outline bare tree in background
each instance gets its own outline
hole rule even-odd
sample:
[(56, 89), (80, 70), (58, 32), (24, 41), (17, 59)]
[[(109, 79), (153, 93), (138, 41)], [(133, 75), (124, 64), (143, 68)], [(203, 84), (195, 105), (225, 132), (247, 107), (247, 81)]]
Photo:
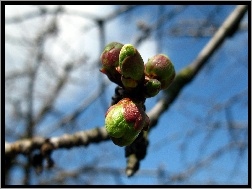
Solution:
[[(35, 184), (98, 184), (106, 182), (106, 177), (113, 177), (116, 184), (124, 184), (122, 178), (125, 174), (134, 177), (137, 171), (140, 176), (157, 178), (157, 184), (195, 184), (190, 178), (195, 174), (205, 169), (217, 159), (225, 154), (239, 151), (240, 156), (234, 158), (233, 175), (239, 167), (240, 159), (246, 159), (245, 155), (248, 148), (248, 121), (235, 120), (232, 109), (235, 105), (243, 109), (248, 107), (248, 87), (236, 92), (229, 98), (219, 102), (192, 94), (183, 91), (186, 87), (190, 87), (197, 75), (205, 68), (210, 72), (215, 65), (210, 61), (216, 51), (220, 50), (224, 41), (231, 38), (238, 32), (247, 32), (246, 25), (240, 24), (249, 6), (236, 6), (234, 11), (220, 23), (216, 23), (208, 18), (213, 18), (217, 11), (221, 12), (222, 6), (217, 6), (201, 20), (183, 20), (178, 24), (171, 27), (166, 25), (168, 21), (175, 19), (186, 10), (189, 6), (174, 6), (168, 11), (160, 6), (157, 12), (157, 20), (151, 24), (143, 20), (136, 23), (139, 32), (134, 34), (133, 44), (138, 47), (151, 37), (157, 37), (158, 45), (157, 53), (162, 52), (162, 43), (167, 36), (200, 38), (211, 35), (211, 39), (199, 52), (192, 62), (188, 62), (181, 70), (177, 70), (177, 74), (172, 86), (157, 98), (154, 106), (147, 112), (151, 122), (150, 131), (141, 133), (139, 138), (130, 146), (125, 148), (126, 158), (117, 156), (115, 151), (101, 156), (88, 144), (95, 144), (101, 153), (107, 147), (100, 146), (109, 138), (102, 124), (97, 125), (94, 116), (104, 116), (104, 114), (90, 115), (84, 115), (90, 107), (99, 105), (105, 112), (110, 103), (106, 97), (106, 90), (111, 86), (107, 79), (99, 75), (100, 62), (98, 53), (94, 57), (80, 47), (78, 50), (71, 45), (74, 41), (66, 40), (61, 32), (61, 23), (63, 18), (74, 17), (81, 20), (90, 22), (89, 26), (84, 28), (79, 32), (83, 35), (93, 30), (98, 33), (96, 40), (98, 44), (100, 53), (106, 44), (108, 35), (106, 30), (110, 22), (126, 15), (130, 19), (134, 12), (145, 7), (143, 6), (117, 6), (113, 12), (104, 17), (93, 15), (84, 11), (80, 12), (68, 10), (65, 6), (55, 6), (51, 8), (44, 6), (35, 6), (20, 15), (5, 16), (5, 27), (10, 31), (12, 27), (21, 30), (18, 34), (14, 32), (5, 32), (5, 67), (5, 184), (11, 184), (20, 183), (26, 185), (36, 182)], [(167, 145), (168, 141), (180, 145), (181, 161), (186, 163), (183, 169), (173, 173), (159, 167), (154, 170), (148, 170), (140, 166), (141, 159), (148, 158), (150, 143), (154, 144), (151, 148), (157, 150)], [(161, 117), (170, 110), (172, 104), (179, 104), (175, 106), (181, 115), (188, 117), (195, 126), (184, 130), (183, 132), (173, 133), (158, 141), (149, 141), (149, 133), (154, 132)], [(79, 156), (86, 158), (85, 164), (71, 170), (56, 166), (59, 157), (53, 158), (51, 154), (61, 151), (68, 151), (85, 146), (85, 151), (75, 152), (64, 158), (66, 162)], [(224, 146), (218, 146), (209, 154), (204, 153), (217, 132), (225, 128), (230, 139)], [(192, 140), (198, 136), (204, 136), (198, 148), (199, 153), (198, 158), (191, 162), (185, 161), (187, 148), (189, 148)], [(187, 109), (191, 103), (200, 104), (207, 108), (205, 117), (200, 117), (194, 112)], [(126, 167), (116, 168), (105, 163), (107, 158), (109, 162), (117, 158), (125, 159)], [(248, 60), (243, 57), (238, 57), (241, 66), (247, 70)], [(204, 182), (196, 184), (218, 184), (218, 181), (208, 178)], [(51, 52), (49, 47), (54, 44), (59, 44), (58, 51)], [(22, 178), (16, 176), (15, 171), (20, 169)], [(98, 79), (97, 83), (93, 87), (92, 78)], [(230, 74), (232, 67), (221, 75)], [(59, 52), (65, 55), (60, 57), (54, 54)], [(247, 48), (247, 38), (244, 42), (244, 49)], [(69, 95), (72, 91), (74, 96), (69, 100)], [(47, 176), (38, 177), (45, 171)], [(61, 109), (64, 103), (66, 111)], [(99, 167), (99, 163), (107, 166)], [(221, 114), (223, 119), (217, 119)], [(92, 123), (91, 127), (84, 126)], [(82, 44), (86, 47), (90, 44)], [(78, 97), (82, 94), (82, 100)]]

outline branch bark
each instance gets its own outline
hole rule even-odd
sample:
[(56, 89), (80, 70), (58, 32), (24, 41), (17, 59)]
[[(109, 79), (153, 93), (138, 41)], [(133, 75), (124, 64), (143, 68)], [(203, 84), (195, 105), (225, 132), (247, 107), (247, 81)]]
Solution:
[(232, 36), (234, 31), (239, 27), (241, 20), (247, 11), (248, 7), (247, 5), (238, 5), (232, 13), (228, 17), (217, 31), (215, 34), (202, 50), (193, 62), (179, 72), (176, 76), (173, 83), (171, 85), (165, 92), (165, 97), (159, 100), (157, 103), (148, 114), (152, 122), (151, 126), (153, 127), (162, 113), (168, 109), (169, 107), (177, 97), (184, 86), (191, 82), (196, 76), (202, 67), (206, 64), (208, 60), (213, 54), (227, 38)]
[[(193, 62), (179, 72), (176, 76), (173, 83), (171, 85), (165, 92), (165, 94), (163, 98), (159, 100), (156, 104), (148, 113), (151, 122), (149, 131), (143, 131), (147, 133), (143, 135), (145, 139), (144, 141), (148, 141), (147, 136), (148, 132), (155, 126), (156, 126), (159, 118), (165, 111), (167, 111), (170, 106), (178, 96), (182, 89), (195, 78), (197, 74), (204, 65), (207, 64), (207, 61), (220, 46), (226, 38), (231, 37), (237, 29), (241, 20), (247, 11), (248, 7), (247, 5), (238, 5), (232, 13), (228, 17), (217, 31), (215, 34), (202, 50)], [(131, 176), (138, 170), (141, 158), (137, 158), (138, 150), (136, 149), (132, 154), (128, 155), (126, 170), (126, 175)], [(139, 145), (134, 143), (131, 145)]]
[[(160, 100), (157, 103), (148, 113), (148, 115), (151, 121), (151, 129), (155, 126), (160, 116), (165, 112), (178, 96), (183, 87), (187, 85), (197, 74), (200, 70), (207, 62), (207, 61), (218, 48), (223, 43), (226, 38), (231, 37), (238, 27), (241, 20), (245, 14), (249, 6), (239, 5), (236, 8), (225, 21), (213, 37), (209, 42), (202, 50), (199, 54), (194, 61), (185, 68), (178, 73), (173, 83), (169, 89), (165, 91), (165, 96)], [(49, 141), (52, 145), (54, 150), (62, 148), (70, 148), (83, 145), (86, 146), (91, 143), (96, 143), (109, 140), (109, 136), (108, 136), (104, 127), (83, 131), (81, 131), (71, 135), (67, 134), (57, 137), (53, 137), (48, 139), (41, 137), (36, 137), (28, 139), (22, 140), (17, 141), (12, 143), (5, 142), (5, 157), (12, 157), (18, 154), (28, 154), (36, 149), (41, 149), (42, 146)], [(138, 171), (133, 166), (139, 164), (140, 160), (136, 160), (134, 159), (131, 161), (130, 157), (134, 157), (134, 154), (127, 159), (128, 165), (134, 161), (134, 165), (129, 165), (132, 169), (131, 175)], [(142, 136), (147, 137), (147, 133)]]
[(90, 130), (82, 131), (77, 132), (71, 135), (72, 134), (65, 134), (61, 136), (57, 137), (53, 137), (49, 139), (42, 137), (35, 137), (31, 139), (25, 139), (21, 140), (11, 143), (5, 142), (5, 155), (6, 157), (10, 157), (14, 156), (18, 154), (28, 154), (32, 152), (33, 150), (37, 149), (41, 149), (44, 144), (49, 143), (53, 146), (53, 149), (68, 148), (70, 148), (80, 146), (86, 146), (91, 143), (96, 143), (108, 140), (109, 138), (106, 131), (104, 127), (99, 127), (101, 128), (95, 128)]

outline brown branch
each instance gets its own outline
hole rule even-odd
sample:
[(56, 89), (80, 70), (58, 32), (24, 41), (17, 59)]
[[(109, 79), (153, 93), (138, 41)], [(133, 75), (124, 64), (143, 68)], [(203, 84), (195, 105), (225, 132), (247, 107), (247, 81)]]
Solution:
[[(148, 114), (150, 118), (151, 122), (151, 129), (155, 126), (159, 118), (163, 112), (167, 110), (172, 103), (176, 98), (185, 85), (189, 83), (196, 76), (198, 72), (207, 61), (210, 57), (217, 49), (222, 43), (235, 29), (243, 17), (247, 10), (247, 6), (237, 6), (237, 7), (226, 20), (213, 37), (205, 47), (199, 54), (195, 61), (178, 73), (173, 83), (170, 88), (166, 92), (166, 96), (157, 102), (157, 103)], [(5, 142), (5, 156), (13, 156), (20, 153), (25, 154), (29, 153), (36, 149), (40, 149), (48, 140), (53, 145), (54, 149), (65, 148), (69, 148), (84, 145), (82, 146), (86, 146), (91, 143), (96, 143), (108, 140), (110, 140), (104, 127), (100, 128), (97, 128), (85, 131), (81, 131), (76, 133), (72, 135), (67, 134), (59, 137), (55, 137), (48, 139), (41, 137), (29, 139), (21, 140), (11, 143)], [(130, 165), (133, 171), (133, 172), (127, 170), (133, 174), (136, 172), (134, 165)], [(139, 163), (138, 159), (135, 164)], [(127, 162), (131, 162), (129, 158)]]
[(42, 137), (35, 137), (31, 139), (25, 139), (14, 142), (13, 143), (5, 142), (5, 156), (11, 157), (16, 155), (19, 154), (30, 154), (33, 150), (37, 149), (41, 149), (44, 143), (45, 144), (49, 142), (53, 147), (53, 149), (68, 148), (79, 146), (86, 146), (91, 143), (97, 143), (108, 140), (109, 138), (105, 129), (105, 127), (100, 127), (102, 128), (95, 128), (90, 130), (82, 131), (77, 132), (71, 135), (69, 134), (65, 134), (61, 136), (57, 137), (53, 137), (49, 139)]
[(61, 118), (51, 129), (46, 132), (51, 133), (61, 127), (67, 124), (70, 124), (76, 120), (78, 116), (79, 116), (84, 113), (87, 109), (88, 108), (103, 94), (105, 89), (107, 86), (108, 85), (104, 84), (96, 92), (92, 94), (88, 97), (83, 100), (75, 110)]
[(230, 32), (235, 30), (238, 26), (239, 23), (246, 12), (248, 7), (247, 5), (238, 5), (235, 10), (231, 13), (221, 26), (216, 33), (212, 38), (201, 51), (194, 61), (186, 67), (179, 72), (176, 76), (174, 81), (170, 87), (165, 91), (166, 95), (164, 98), (160, 99), (148, 114), (148, 115), (153, 123), (150, 125), (154, 126), (161, 114), (169, 108), (169, 107), (177, 97), (182, 89), (186, 85), (190, 82), (195, 78), (197, 74), (204, 65), (207, 64), (207, 61), (224, 41), (226, 38), (230, 37)]
[(21, 15), (17, 16), (9, 17), (5, 18), (5, 23), (8, 24), (15, 24), (26, 21), (27, 20), (32, 19), (43, 16), (48, 15), (54, 15), (60, 13), (64, 11), (63, 7), (60, 5), (61, 6), (57, 6), (55, 9), (51, 10), (43, 7), (39, 7), (40, 10), (39, 11), (35, 10), (37, 11), (32, 11), (24, 14), (20, 16)]
[(228, 17), (217, 31), (210, 41), (208, 43), (202, 50), (199, 54), (198, 56), (192, 64), (191, 62), (190, 68), (195, 72), (194, 75), (196, 75), (196, 74), (212, 55), (224, 41), (226, 38), (231, 37), (236, 32), (243, 17), (247, 11), (248, 7), (247, 5), (238, 5), (235, 9)]
[(73, 16), (77, 16), (85, 19), (89, 19), (96, 22), (96, 24), (94, 25), (87, 26), (83, 29), (85, 29), (85, 32), (87, 32), (93, 28), (98, 26), (97, 23), (99, 22), (103, 22), (104, 25), (108, 22), (116, 18), (121, 15), (126, 13), (139, 6), (133, 5), (123, 5), (125, 6), (121, 6), (116, 10), (110, 14), (107, 15), (102, 17), (92, 14), (84, 12), (80, 12), (76, 10), (69, 10), (65, 9), (64, 12), (64, 14)]
[(30, 70), (14, 70), (16, 71), (12, 71), (6, 74), (5, 77), (5, 82), (8, 82), (10, 80), (19, 79), (23, 77), (28, 77), (30, 74)]
[[(25, 134), (27, 138), (32, 138), (34, 133), (35, 124), (36, 124), (34, 116), (34, 102), (35, 98), (34, 98), (36, 82), (38, 74), (37, 74), (44, 58), (44, 47), (46, 40), (47, 37), (55, 35), (57, 33), (56, 14), (55, 16), (47, 26), (38, 32), (34, 41), (35, 53), (35, 59), (34, 66), (29, 69), (33, 70), (30, 72), (28, 85), (27, 102), (27, 110), (28, 108), (27, 115), (27, 127), (26, 132)], [(31, 156), (30, 154), (26, 157), (28, 158), (28, 162), (25, 167), (25, 175), (23, 183), (25, 184), (29, 184), (30, 176), (31, 175), (30, 168)]]
[(133, 44), (134, 44), (135, 47), (139, 46), (141, 43), (151, 35), (151, 33), (160, 28), (161, 28), (164, 23), (168, 21), (166, 20), (170, 20), (183, 11), (189, 6), (185, 5), (179, 5), (181, 6), (177, 6), (173, 9), (167, 13), (161, 16), (160, 17), (157, 21), (157, 22), (152, 25), (148, 25), (143, 21), (137, 22), (138, 28), (141, 32), (140, 36), (137, 36)]
[[(210, 41), (206, 45), (199, 54), (194, 61), (176, 75), (175, 79), (171, 86), (165, 91), (166, 94), (164, 98), (160, 99), (152, 109), (148, 113), (151, 122), (150, 125), (150, 130), (156, 125), (158, 120), (161, 115), (165, 112), (178, 96), (180, 92), (188, 83), (190, 83), (204, 65), (207, 64), (207, 61), (224, 41), (224, 40), (232, 35), (236, 30), (239, 26), (241, 20), (247, 11), (248, 7), (247, 5), (238, 5), (232, 13), (228, 17), (217, 31)], [(126, 175), (131, 176), (138, 170), (141, 158), (136, 158), (139, 150), (135, 150), (130, 154), (128, 154), (127, 164), (126, 169)], [(147, 135), (143, 135), (145, 139), (144, 142), (148, 141)], [(131, 144), (138, 146), (135, 142)], [(147, 148), (147, 144), (145, 147)], [(131, 148), (135, 149), (134, 147)]]
[(58, 80), (56, 85), (52, 91), (50, 96), (46, 98), (45, 102), (42, 104), (44, 104), (41, 108), (39, 112), (36, 116), (34, 120), (34, 124), (37, 124), (44, 118), (45, 114), (49, 113), (52, 108), (54, 103), (58, 96), (60, 92), (63, 88), (67, 82), (68, 79), (70, 74), (73, 67), (73, 64), (71, 63), (67, 64), (66, 64), (64, 68), (64, 72), (63, 74)]

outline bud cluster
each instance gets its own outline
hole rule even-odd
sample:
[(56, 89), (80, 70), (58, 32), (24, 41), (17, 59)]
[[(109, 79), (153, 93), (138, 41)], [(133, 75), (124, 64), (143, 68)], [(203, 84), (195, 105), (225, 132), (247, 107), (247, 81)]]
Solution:
[[(122, 44), (117, 42), (113, 42), (106, 45), (101, 55), (102, 68), (99, 70), (103, 73), (113, 82), (120, 86), (131, 95), (129, 95), (121, 100), (116, 104), (110, 107), (106, 113), (105, 126), (108, 133), (114, 143), (120, 146), (130, 145), (136, 138), (142, 129), (147, 129), (150, 121), (143, 108), (145, 98), (149, 98), (158, 94), (160, 90), (168, 88), (175, 76), (175, 70), (173, 65), (168, 56), (161, 54), (156, 55), (148, 60), (145, 65), (144, 62), (140, 54), (134, 46), (130, 44)], [(138, 100), (131, 98), (138, 96)], [(139, 93), (137, 94), (131, 94), (133, 93)]]

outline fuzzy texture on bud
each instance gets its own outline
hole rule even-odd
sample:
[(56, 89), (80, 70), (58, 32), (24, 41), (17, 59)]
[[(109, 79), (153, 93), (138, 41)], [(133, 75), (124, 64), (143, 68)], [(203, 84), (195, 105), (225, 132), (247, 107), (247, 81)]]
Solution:
[(105, 46), (103, 53), (102, 51), (102, 53), (100, 58), (102, 63), (102, 68), (99, 70), (103, 73), (106, 74), (111, 81), (116, 83), (119, 84), (120, 84), (121, 75), (120, 74), (117, 70), (119, 67), (119, 56), (121, 49), (123, 46), (123, 44), (116, 42), (112, 42)]
[(158, 94), (161, 89), (161, 83), (156, 79), (150, 79), (144, 84), (144, 89), (146, 99), (147, 98), (153, 97)]
[[(138, 83), (144, 79), (144, 63), (141, 56), (137, 50), (135, 49), (133, 45), (129, 44), (125, 44), (122, 48), (120, 52), (119, 59), (120, 73), (122, 74), (124, 81), (122, 81), (125, 87), (136, 87)], [(129, 82), (129, 86), (128, 84)]]
[(130, 78), (126, 78), (123, 76), (121, 76), (121, 80), (123, 85), (127, 88), (133, 88), (137, 87), (138, 84), (136, 80)]
[(160, 81), (161, 85), (161, 89), (166, 89), (172, 82), (175, 76), (175, 70), (173, 65), (168, 56), (167, 56), (163, 54), (158, 54), (148, 60), (148, 61), (145, 65), (145, 75), (151, 79), (156, 79)]
[(147, 130), (150, 122), (149, 118), (146, 114), (141, 106), (130, 99), (128, 98), (124, 98), (114, 105), (109, 108), (106, 114), (105, 123), (105, 127), (109, 135), (114, 143), (119, 146), (126, 146), (131, 144), (137, 137), (141, 131), (142, 129)]

